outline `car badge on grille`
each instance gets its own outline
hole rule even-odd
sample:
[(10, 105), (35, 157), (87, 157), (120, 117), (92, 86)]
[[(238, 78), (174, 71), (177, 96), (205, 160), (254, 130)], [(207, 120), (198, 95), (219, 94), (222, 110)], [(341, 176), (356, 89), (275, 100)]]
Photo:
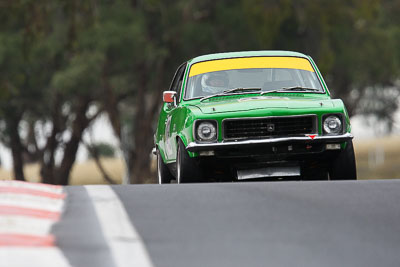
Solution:
[(267, 124), (267, 130), (268, 132), (272, 132), (275, 131), (275, 125), (273, 124)]

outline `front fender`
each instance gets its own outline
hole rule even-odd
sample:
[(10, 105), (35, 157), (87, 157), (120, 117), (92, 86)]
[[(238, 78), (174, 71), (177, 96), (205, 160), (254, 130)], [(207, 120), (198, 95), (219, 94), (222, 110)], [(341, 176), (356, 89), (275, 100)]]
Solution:
[[(197, 116), (193, 110), (194, 109), (198, 109), (197, 107), (183, 106), (178, 108), (174, 111), (172, 115), (171, 128), (171, 137), (170, 141), (173, 142), (172, 147), (173, 151), (171, 156), (169, 157), (168, 162), (176, 162), (176, 154), (178, 147), (178, 142), (180, 138), (185, 146), (185, 147), (190, 143), (194, 141), (193, 134), (193, 124)], [(192, 158), (196, 153), (189, 153)]]

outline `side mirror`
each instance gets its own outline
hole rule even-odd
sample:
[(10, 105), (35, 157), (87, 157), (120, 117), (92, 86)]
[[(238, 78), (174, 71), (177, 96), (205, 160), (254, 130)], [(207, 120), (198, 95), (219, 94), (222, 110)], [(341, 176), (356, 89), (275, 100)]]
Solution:
[(175, 103), (176, 97), (176, 92), (174, 91), (164, 91), (163, 94), (163, 102), (166, 103)]

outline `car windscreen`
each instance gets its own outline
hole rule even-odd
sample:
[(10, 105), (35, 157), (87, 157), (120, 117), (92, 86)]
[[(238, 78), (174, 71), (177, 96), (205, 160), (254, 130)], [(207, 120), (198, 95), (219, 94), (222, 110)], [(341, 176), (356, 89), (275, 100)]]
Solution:
[(192, 65), (189, 73), (189, 77), (184, 97), (186, 99), (198, 98), (220, 93), (235, 88), (261, 88), (261, 92), (280, 90), (285, 90), (285, 88), (299, 88), (296, 92), (303, 91), (308, 91), (305, 89), (317, 89), (313, 92), (324, 92), (321, 84), (309, 61), (303, 58), (287, 57), (252, 57), (250, 58), (240, 58), (217, 60), (201, 62)]

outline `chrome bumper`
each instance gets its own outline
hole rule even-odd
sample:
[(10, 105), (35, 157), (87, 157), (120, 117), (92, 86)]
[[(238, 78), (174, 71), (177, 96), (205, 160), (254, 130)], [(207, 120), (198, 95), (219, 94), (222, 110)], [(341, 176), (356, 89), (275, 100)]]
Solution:
[(292, 137), (272, 138), (268, 139), (252, 140), (236, 141), (232, 141), (213, 143), (200, 143), (192, 142), (187, 145), (186, 149), (191, 152), (195, 152), (207, 150), (223, 149), (224, 148), (239, 147), (251, 145), (272, 144), (276, 144), (288, 142), (307, 142), (311, 143), (316, 142), (325, 142), (323, 143), (332, 142), (342, 142), (353, 139), (354, 136), (350, 133), (346, 133), (346, 134), (334, 136), (316, 136), (312, 139), (310, 136)]

